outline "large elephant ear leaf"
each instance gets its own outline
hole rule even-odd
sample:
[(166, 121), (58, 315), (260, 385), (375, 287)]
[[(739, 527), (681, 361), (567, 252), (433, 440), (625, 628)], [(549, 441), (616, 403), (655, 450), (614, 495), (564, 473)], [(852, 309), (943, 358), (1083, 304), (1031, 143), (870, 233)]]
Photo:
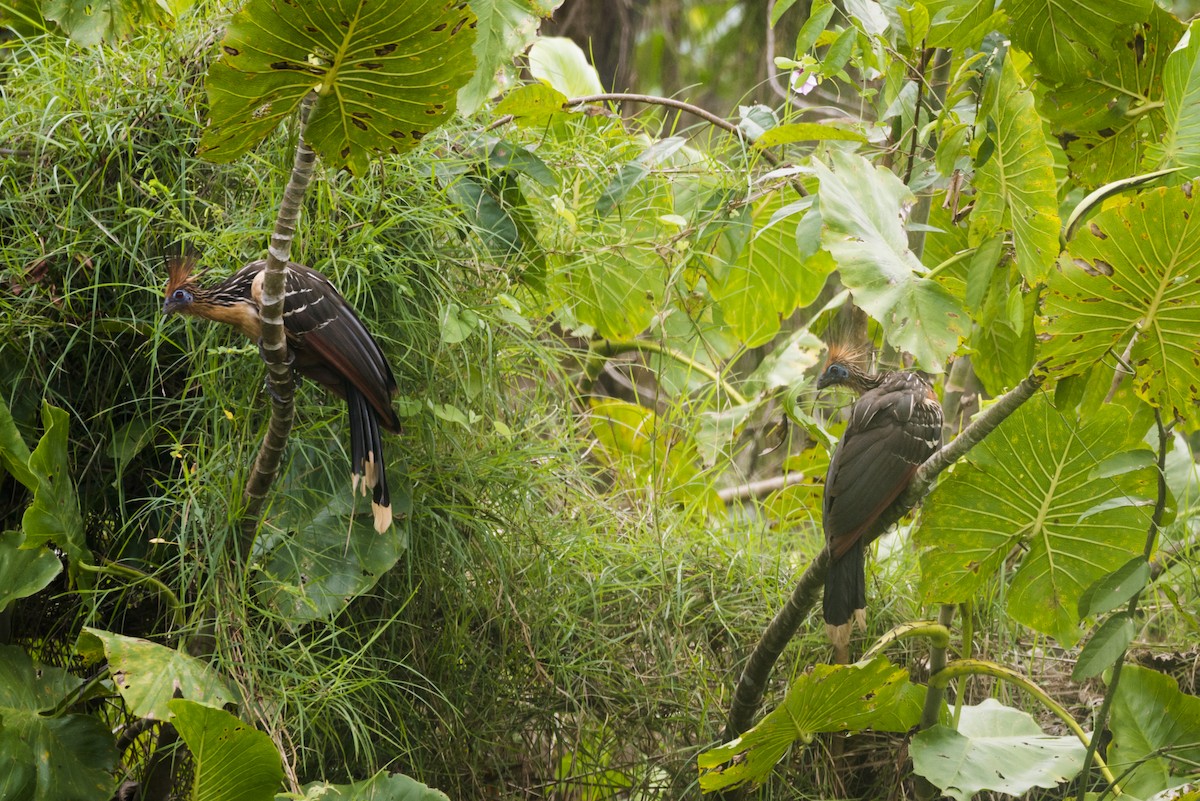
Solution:
[(221, 58), (209, 69), (208, 82), (211, 120), (200, 141), (200, 153), (218, 161), (230, 161), (250, 149), (293, 112), (311, 90), (320, 96), (307, 127), (306, 139), (326, 163), (362, 174), (374, 153), (405, 151), (454, 113), (457, 91), (474, 72), (473, 45), (475, 18), (463, 0), (414, 0), (400, 4), (342, 0), (319, 4), (303, 1), (252, 0), (232, 18), (223, 41)]
[(1016, 553), (1024, 552), (1008, 591), (1008, 612), (1015, 620), (1070, 645), (1080, 637), (1078, 599), (1096, 579), (1119, 568), (1143, 547), (1154, 491), (1153, 469), (1146, 467), (1150, 460), (1124, 456), (1143, 447), (1126, 410), (1111, 405), (1102, 408), (1084, 424), (1061, 413), (1041, 394), (1022, 406), (977, 447), (932, 494), (915, 539), (921, 550), (922, 588), (926, 599), (949, 604), (969, 600)]
[(1038, 337), (1044, 343), (1039, 354), (1049, 371), (1065, 375), (1082, 373), (1098, 361), (1123, 353), (1135, 336), (1129, 362), (1135, 368), (1134, 387), (1140, 397), (1166, 411), (1168, 417), (1189, 417), (1200, 396), (1200, 207), (1190, 188), (1159, 188), (1139, 194), (1133, 201), (1101, 212), (1076, 236), (1049, 282), (1044, 317)]

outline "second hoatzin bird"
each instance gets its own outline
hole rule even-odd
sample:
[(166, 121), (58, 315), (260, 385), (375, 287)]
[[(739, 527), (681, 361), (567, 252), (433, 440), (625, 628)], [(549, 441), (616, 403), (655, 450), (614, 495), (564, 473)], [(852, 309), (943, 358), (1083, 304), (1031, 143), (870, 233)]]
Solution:
[[(289, 351), (295, 371), (329, 389), (347, 401), (350, 425), (352, 490), (371, 491), (374, 528), (382, 533), (393, 523), (382, 448), (381, 428), (398, 434), (400, 421), (390, 402), (398, 387), (381, 348), (326, 276), (304, 265), (287, 263), (283, 319)], [(198, 286), (191, 259), (173, 259), (168, 264), (169, 279), (165, 291), (163, 314), (181, 313), (235, 326), (257, 343), (261, 338), (261, 297), (266, 260), (253, 261), (217, 285)]]
[(842, 662), (846, 659), (852, 618), (862, 625), (866, 617), (865, 547), (886, 530), (880, 518), (908, 486), (920, 465), (941, 446), (943, 413), (928, 379), (914, 372), (867, 373), (856, 365), (854, 354), (833, 346), (816, 387), (845, 386), (860, 396), (850, 409), (848, 425), (832, 456), (826, 477), (823, 505), (824, 534), (833, 559), (826, 578), (823, 602), (824, 619)]

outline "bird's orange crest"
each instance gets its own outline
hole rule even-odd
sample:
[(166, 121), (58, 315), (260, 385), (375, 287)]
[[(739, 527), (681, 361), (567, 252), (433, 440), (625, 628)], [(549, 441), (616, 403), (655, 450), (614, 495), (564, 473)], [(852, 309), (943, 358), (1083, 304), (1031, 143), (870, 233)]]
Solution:
[(851, 367), (863, 372), (868, 371), (872, 355), (872, 347), (868, 344), (860, 344), (854, 345), (837, 340), (827, 343), (827, 357), (822, 372), (826, 372), (831, 365), (840, 364)]
[(192, 256), (174, 256), (166, 258), (166, 263), (168, 274), (168, 281), (163, 294), (168, 295), (178, 288), (194, 283), (199, 274), (195, 270), (196, 258)]

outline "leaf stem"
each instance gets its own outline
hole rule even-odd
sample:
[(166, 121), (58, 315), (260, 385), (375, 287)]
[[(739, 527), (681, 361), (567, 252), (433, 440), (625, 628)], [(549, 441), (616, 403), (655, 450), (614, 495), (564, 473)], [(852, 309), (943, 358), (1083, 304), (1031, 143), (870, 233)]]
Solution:
[[(1038, 701), (1063, 722), (1084, 745), (1090, 747), (1099, 738), (1089, 736), (1075, 720), (1070, 713), (1034, 682), (1013, 669), (990, 661), (974, 659), (960, 659), (949, 663), (940, 671), (929, 679), (930, 690), (937, 686), (943, 691), (950, 681), (961, 676), (978, 675), (988, 675), (1019, 686)], [(1110, 784), (1115, 784), (1115, 779), (1108, 767), (1097, 755), (1095, 759), (1097, 765)], [(1122, 794), (1118, 787), (1115, 792)]]

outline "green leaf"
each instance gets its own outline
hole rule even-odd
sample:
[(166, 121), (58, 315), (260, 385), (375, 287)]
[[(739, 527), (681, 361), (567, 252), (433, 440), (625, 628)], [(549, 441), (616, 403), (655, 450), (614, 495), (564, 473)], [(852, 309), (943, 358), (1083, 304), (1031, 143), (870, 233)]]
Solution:
[(522, 51), (537, 38), (537, 30), (543, 16), (548, 16), (562, 1), (551, 2), (549, 9), (528, 0), (471, 0), (470, 6), (477, 19), (475, 40), (472, 49), (477, 66), (471, 78), (458, 92), (458, 109), (465, 114), (472, 114), (497, 92), (499, 86), (516, 81), (516, 71), (513, 67), (513, 56)]
[(45, 18), (57, 22), (73, 41), (84, 46), (93, 46), (103, 43), (113, 43), (119, 40), (132, 38), (142, 33), (148, 26), (171, 27), (174, 22), (172, 5), (154, 0), (89, 0), (85, 3), (78, 0), (46, 0), (42, 8)]
[(540, 37), (531, 48), (528, 54), (530, 75), (552, 87), (567, 98), (575, 98), (605, 93), (595, 68), (588, 62), (583, 51), (573, 40), (563, 37)]
[(538, 126), (544, 125), (553, 115), (569, 113), (562, 108), (569, 98), (555, 89), (542, 83), (536, 83), (518, 87), (506, 95), (495, 108), (496, 117), (511, 115), (517, 123)]
[(1137, 625), (1129, 615), (1122, 613), (1111, 617), (1098, 627), (1080, 653), (1077, 659), (1071, 675), (1072, 681), (1081, 682), (1098, 675), (1115, 664), (1116, 660), (1124, 653), (1132, 642), (1137, 632)]
[(1016, 247), (1016, 263), (1027, 281), (1034, 285), (1044, 279), (1059, 251), (1060, 225), (1053, 157), (1047, 144), (1033, 94), (1023, 86), (1011, 58), (1007, 58), (998, 82), (987, 94), (994, 100), (989, 107), (980, 110), (996, 123), (995, 149), (988, 161), (978, 168), (976, 182), (977, 195), (976, 206), (971, 215), (972, 243), (978, 243), (1005, 228), (1012, 228)]
[(559, 182), (557, 175), (531, 150), (504, 140), (498, 140), (488, 154), (488, 163), (496, 171), (514, 170), (532, 179), (544, 187), (551, 188), (558, 186)]
[(0, 532), (0, 613), (14, 601), (31, 596), (43, 589), (61, 572), (62, 563), (49, 547), (44, 546), (32, 549), (21, 548), (25, 536), (19, 531)]
[(1070, 83), (1051, 88), (1039, 101), (1043, 115), (1061, 142), (1068, 158), (1071, 173), (1084, 187), (1096, 187), (1123, 179), (1142, 171), (1148, 149), (1160, 140), (1166, 127), (1163, 80), (1164, 64), (1185, 28), (1172, 14), (1155, 6), (1148, 20), (1119, 30), (1111, 53), (1096, 59)]
[(1138, 194), (1136, 198), (1101, 212), (1073, 239), (1058, 271), (1051, 275), (1045, 305), (1045, 317), (1039, 332), (1046, 369), (1061, 375), (1079, 374), (1111, 354), (1123, 352), (1131, 336), (1137, 336), (1129, 362), (1137, 369), (1132, 383), (1138, 396), (1171, 415), (1189, 418), (1200, 394), (1200, 298), (1191, 288), (1200, 278), (1200, 204), (1181, 188), (1157, 188)]
[[(1160, 144), (1152, 144), (1147, 153), (1149, 163), (1159, 168), (1181, 166), (1185, 168), (1185, 176), (1193, 177), (1200, 173), (1200, 22), (1193, 22), (1174, 51), (1166, 60), (1162, 78), (1165, 104), (1165, 133)], [(1190, 38), (1196, 33), (1195, 42)]]
[(820, 123), (793, 123), (775, 127), (766, 131), (754, 142), (754, 146), (760, 148), (772, 147), (799, 141), (821, 141), (832, 140), (853, 141), (865, 143), (869, 140), (864, 135), (858, 132)]
[(1079, 616), (1083, 618), (1105, 613), (1124, 604), (1150, 583), (1151, 574), (1150, 566), (1144, 555), (1139, 554), (1116, 570), (1099, 578), (1081, 595), (1078, 606)]
[(916, 734), (910, 747), (914, 772), (930, 781), (947, 795), (961, 801), (968, 801), (978, 792), (992, 790), (1014, 796), (1021, 796), (1036, 787), (1053, 788), (1077, 775), (1082, 768), (1086, 748), (1075, 736), (1046, 736), (1030, 714), (1004, 706), (994, 699), (985, 699), (979, 706), (963, 705), (957, 731), (940, 724)]
[(817, 665), (794, 681), (781, 705), (766, 715), (759, 723), (735, 740), (701, 753), (698, 758), (701, 790), (705, 793), (763, 780), (797, 740), (809, 744), (817, 732), (856, 731), (871, 727), (884, 716), (893, 716), (898, 708), (905, 710), (905, 720), (889, 722), (905, 724), (901, 730), (914, 726), (920, 715), (920, 701), (909, 695), (910, 685), (907, 671), (894, 666), (881, 655), (872, 661), (848, 665)]
[(1015, 43), (1023, 49), (1033, 54), (1038, 70), (1056, 82), (1070, 81), (1089, 66), (1092, 52), (1111, 53), (1113, 35), (1123, 26), (1145, 21), (1151, 12), (1154, 0), (1008, 0), (1004, 5), (1011, 19), (1010, 32)]
[[(1034, 318), (1038, 297), (1036, 292), (1022, 293), (1018, 275), (1010, 277), (1009, 272), (1016, 273), (1015, 266), (991, 271), (991, 284), (983, 307), (976, 316), (969, 341), (973, 368), (989, 394), (997, 395), (1014, 386), (1026, 377), (1034, 360)], [(1019, 304), (1021, 323), (1016, 326), (1012, 325), (1011, 300)]]
[(207, 83), (211, 121), (201, 137), (200, 152), (216, 161), (231, 161), (246, 152), (293, 114), (306, 94), (314, 90), (320, 95), (306, 130), (306, 139), (327, 165), (363, 175), (375, 153), (404, 152), (454, 114), (457, 89), (469, 79), (473, 70), (474, 16), (460, 0), (425, 0), (403, 4), (367, 3), (363, 0), (330, 0), (315, 17), (307, 4), (251, 0), (231, 19), (222, 43), (222, 57), (210, 67)]
[(173, 699), (169, 703), (174, 725), (192, 753), (193, 769), (191, 801), (273, 801), (284, 777), (280, 755), (270, 738), (227, 712), (184, 699)]
[(909, 248), (902, 222), (903, 210), (915, 201), (911, 193), (896, 176), (884, 169), (877, 169), (861, 156), (833, 152), (831, 170), (815, 159), (812, 165), (820, 181), (819, 208), (826, 227), (825, 246), (838, 265), (844, 285), (853, 292), (855, 302), (881, 323), (888, 343), (913, 355), (922, 369), (940, 373), (947, 358), (956, 350), (965, 315), (958, 301), (938, 283), (922, 276), (928, 271)]
[(728, 219), (720, 238), (711, 249), (705, 260), (710, 275), (709, 292), (720, 305), (724, 321), (735, 336), (750, 348), (769, 342), (780, 330), (781, 321), (797, 308), (814, 302), (835, 266), (826, 251), (817, 251), (811, 258), (804, 258), (796, 247), (792, 227), (782, 220), (771, 226), (771, 221), (797, 197), (790, 188), (780, 188), (759, 198), (747, 213)]
[(107, 450), (107, 455), (116, 462), (118, 471), (122, 470), (125, 465), (153, 441), (156, 425), (146, 418), (135, 418), (117, 430), (114, 434)]
[[(290, 620), (301, 622), (330, 619), (342, 611), (351, 600), (369, 591), (407, 550), (408, 536), (400, 521), (383, 535), (375, 532), (367, 502), (350, 494), (345, 475), (328, 459), (312, 458), (305, 466), (298, 458), (283, 482), (282, 496), (288, 500), (266, 524), (256, 552), (256, 560), (262, 571), (254, 583), (259, 595)], [(400, 480), (405, 474), (394, 461), (387, 465), (393, 509), (402, 514), (411, 504), (411, 488)]]
[(833, 15), (835, 9), (832, 3), (827, 0), (816, 0), (812, 5), (809, 17), (802, 26), (796, 39), (795, 52), (797, 59), (809, 51), (818, 37), (825, 29)]
[[(1123, 668), (1112, 708), (1110, 723), (1113, 739), (1108, 751), (1108, 764), (1134, 768), (1120, 783), (1125, 792), (1137, 797), (1148, 798), (1163, 790), (1183, 783), (1200, 760), (1200, 698), (1183, 694), (1174, 678), (1134, 665), (1128, 665)], [(1169, 757), (1154, 752), (1160, 749), (1170, 749)]]
[(925, 46), (947, 48), (959, 51), (978, 48), (986, 34), (1001, 27), (1006, 18), (1003, 12), (994, 12), (996, 4), (991, 0), (923, 0), (932, 21)]
[(38, 479), (29, 468), (30, 452), (19, 432), (8, 407), (4, 400), (0, 398), (0, 462), (14, 478), (32, 492), (37, 491)]
[(492, 254), (502, 257), (520, 249), (522, 243), (516, 224), (487, 184), (474, 175), (464, 173), (446, 188), (448, 197), (463, 211), (474, 232)]
[(67, 452), (68, 414), (44, 401), (42, 413), (44, 434), (28, 460), (29, 469), (36, 476), (37, 484), (33, 502), (26, 510), (22, 520), (22, 528), (25, 534), (24, 548), (34, 548), (52, 542), (65, 552), (74, 561), (91, 565), (92, 557), (86, 546), (82, 520), (69, 467)]
[(76, 649), (83, 653), (101, 647), (108, 662), (108, 670), (130, 713), (141, 718), (165, 721), (171, 716), (168, 704), (177, 691), (185, 698), (217, 708), (237, 701), (217, 672), (201, 661), (182, 652), (138, 638), (129, 637), (85, 626)]
[(17, 647), (0, 645), (0, 790), (18, 788), (19, 794), (3, 797), (36, 801), (108, 801), (114, 790), (113, 770), (118, 757), (112, 735), (102, 720), (93, 716), (76, 714), (47, 716), (67, 694), (75, 690), (82, 682), (61, 670), (33, 662), (27, 653)]
[(955, 604), (972, 598), (1001, 569), (1014, 548), (1028, 549), (1008, 587), (1008, 612), (1015, 620), (1070, 645), (1079, 638), (1078, 602), (1084, 589), (1140, 552), (1149, 520), (1148, 510), (1125, 505), (1081, 517), (1093, 506), (1112, 499), (1152, 497), (1156, 484), (1152, 469), (1135, 470), (1098, 482), (1090, 477), (1102, 455), (1127, 449), (1138, 441), (1140, 432), (1131, 432), (1129, 414), (1118, 407), (1104, 406), (1082, 423), (1054, 408), (1044, 395), (1035, 395), (979, 444), (932, 493), (914, 540), (921, 550), (922, 588), (926, 600)]

